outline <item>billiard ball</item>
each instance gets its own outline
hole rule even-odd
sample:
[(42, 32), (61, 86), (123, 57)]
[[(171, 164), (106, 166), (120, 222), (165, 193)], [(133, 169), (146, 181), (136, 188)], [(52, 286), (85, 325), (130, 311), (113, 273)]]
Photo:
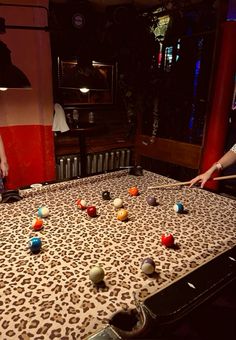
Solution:
[(110, 192), (108, 191), (104, 191), (102, 194), (102, 198), (105, 200), (110, 200), (111, 199), (110, 194)]
[(120, 198), (115, 198), (113, 202), (114, 207), (117, 208), (121, 208), (123, 205), (123, 200)]
[(38, 237), (33, 237), (29, 240), (28, 245), (28, 246), (32, 253), (38, 253), (40, 251), (42, 244), (42, 242), (40, 238)]
[(82, 210), (86, 209), (87, 208), (87, 204), (85, 200), (81, 199), (78, 199), (76, 203), (79, 209), (80, 208)]
[(32, 224), (32, 228), (36, 231), (38, 231), (42, 229), (43, 227), (43, 220), (37, 217), (33, 220)]
[(167, 247), (172, 247), (174, 244), (174, 238), (172, 234), (163, 234), (161, 237), (161, 243)]
[(95, 266), (91, 268), (89, 274), (89, 278), (92, 282), (96, 284), (102, 282), (104, 278), (105, 274), (105, 273), (102, 267), (98, 266)]
[(95, 206), (91, 206), (87, 207), (87, 214), (91, 217), (95, 217), (97, 215), (96, 208)]
[(117, 214), (117, 219), (121, 221), (123, 221), (127, 220), (128, 216), (128, 211), (124, 209), (120, 209)]
[(184, 211), (184, 207), (182, 203), (180, 202), (176, 202), (178, 203), (174, 204), (174, 208), (173, 206), (175, 212), (179, 213), (183, 213)]
[(142, 261), (141, 268), (141, 269), (145, 274), (150, 275), (154, 273), (155, 271), (155, 263), (152, 258), (146, 258)]
[(151, 206), (156, 206), (157, 204), (156, 198), (153, 196), (148, 196), (146, 199), (147, 203)]
[(45, 206), (41, 207), (38, 209), (38, 215), (40, 218), (44, 218), (49, 216), (49, 209)]
[(132, 187), (128, 189), (128, 193), (132, 196), (138, 196), (139, 192), (137, 187)]

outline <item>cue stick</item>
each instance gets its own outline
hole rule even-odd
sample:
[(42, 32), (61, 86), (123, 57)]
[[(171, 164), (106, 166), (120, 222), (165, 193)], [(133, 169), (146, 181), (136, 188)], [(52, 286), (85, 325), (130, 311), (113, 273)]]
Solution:
[[(167, 184), (162, 185), (158, 186), (149, 187), (146, 189), (156, 189), (168, 187), (180, 186), (187, 185), (191, 184), (191, 181), (185, 181), (187, 182), (182, 182)], [(235, 179), (236, 177), (236, 175), (230, 175), (226, 176), (216, 177), (212, 178), (212, 180), (220, 180)]]
[(139, 166), (120, 166), (119, 169), (130, 169), (137, 168), (141, 168), (141, 166), (137, 165)]
[(146, 189), (157, 189), (161, 188), (170, 187), (178, 186), (187, 185), (191, 183), (192, 182), (188, 181), (186, 182), (182, 182), (167, 184), (162, 185), (158, 186), (155, 186), (149, 187)]
[(119, 169), (130, 169), (136, 167), (134, 166), (120, 166)]
[(236, 177), (236, 175), (226, 175), (228, 176), (214, 177), (213, 180), (220, 180), (231, 179), (235, 179)]

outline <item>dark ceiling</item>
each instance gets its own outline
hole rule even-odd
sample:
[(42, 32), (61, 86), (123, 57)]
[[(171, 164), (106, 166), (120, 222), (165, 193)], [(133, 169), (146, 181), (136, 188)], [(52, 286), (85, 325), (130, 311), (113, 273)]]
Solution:
[[(63, 4), (64, 3), (75, 3), (86, 2), (91, 4), (101, 9), (105, 8), (108, 6), (115, 6), (120, 5), (131, 4), (135, 6), (136, 7), (142, 7), (144, 8), (157, 6), (161, 5), (161, 4), (166, 1), (160, 0), (148, 0), (150, 1), (142, 0), (89, 0), (85, 1), (77, 0), (50, 0), (52, 1), (50, 2)], [(170, 2), (172, 1), (167, 1)]]
[(113, 6), (132, 5), (138, 9), (142, 10), (147, 9), (156, 8), (161, 6), (169, 10), (173, 9), (177, 7), (182, 7), (194, 5), (201, 2), (206, 2), (210, 0), (208, 0), (202, 1), (204, 0), (147, 0), (93, 0), (50, 0), (51, 3), (64, 4), (68, 4), (72, 3), (74, 4), (87, 3), (91, 5), (95, 9), (102, 11), (106, 9), (106, 7), (111, 6)]

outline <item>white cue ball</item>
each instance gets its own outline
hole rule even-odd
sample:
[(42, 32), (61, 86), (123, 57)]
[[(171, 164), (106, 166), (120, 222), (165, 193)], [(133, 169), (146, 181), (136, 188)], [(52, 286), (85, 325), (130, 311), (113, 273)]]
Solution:
[(115, 198), (113, 202), (114, 207), (117, 208), (121, 208), (123, 205), (123, 200), (120, 198)]
[(101, 282), (102, 281), (103, 281), (105, 274), (105, 273), (102, 267), (98, 266), (93, 266), (95, 267), (92, 267), (89, 273), (89, 278), (92, 282), (96, 284)]

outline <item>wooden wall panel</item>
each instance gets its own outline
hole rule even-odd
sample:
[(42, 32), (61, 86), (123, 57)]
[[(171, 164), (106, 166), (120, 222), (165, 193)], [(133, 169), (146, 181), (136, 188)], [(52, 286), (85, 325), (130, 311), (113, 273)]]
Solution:
[(201, 153), (201, 146), (162, 138), (156, 138), (151, 141), (150, 136), (143, 135), (139, 135), (136, 140), (135, 147), (135, 158), (137, 163), (139, 163), (141, 155), (142, 156), (170, 163), (192, 169), (197, 169), (199, 168)]

